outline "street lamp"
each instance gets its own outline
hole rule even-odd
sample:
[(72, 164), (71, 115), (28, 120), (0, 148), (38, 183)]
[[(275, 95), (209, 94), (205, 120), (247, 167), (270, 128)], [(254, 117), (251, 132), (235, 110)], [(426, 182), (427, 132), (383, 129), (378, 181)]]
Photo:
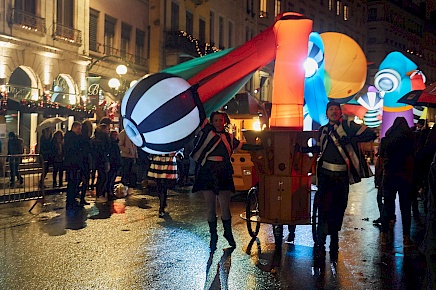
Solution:
[(109, 87), (113, 90), (114, 94), (118, 97), (120, 95), (122, 96), (126, 90), (126, 81), (123, 77), (127, 72), (127, 67), (124, 65), (118, 65), (116, 69), (116, 72), (119, 76), (119, 78), (111, 78), (108, 83)]

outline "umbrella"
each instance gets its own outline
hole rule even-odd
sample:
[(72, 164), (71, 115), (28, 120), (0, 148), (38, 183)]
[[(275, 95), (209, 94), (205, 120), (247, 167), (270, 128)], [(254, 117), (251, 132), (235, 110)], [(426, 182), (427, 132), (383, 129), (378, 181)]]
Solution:
[(49, 118), (40, 123), (37, 127), (37, 131), (42, 131), (42, 130), (53, 126), (59, 123), (66, 121), (68, 119), (61, 117), (51, 117), (53, 118)]
[(407, 104), (414, 106), (419, 106), (436, 107), (436, 83), (433, 83), (427, 87), (423, 90), (415, 90), (408, 93), (402, 97), (398, 100), (398, 103), (402, 103)]

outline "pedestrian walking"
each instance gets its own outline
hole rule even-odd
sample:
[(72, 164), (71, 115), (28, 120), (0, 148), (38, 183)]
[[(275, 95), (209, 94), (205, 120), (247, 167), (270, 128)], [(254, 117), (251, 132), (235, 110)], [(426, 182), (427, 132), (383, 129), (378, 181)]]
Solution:
[(205, 198), (207, 219), (211, 236), (210, 243), (210, 251), (215, 252), (218, 240), (217, 229), (217, 198), (221, 209), (221, 217), (224, 230), (224, 236), (228, 242), (231, 248), (237, 247), (232, 232), (230, 204), (231, 193), (236, 191), (233, 180), (233, 169), (230, 158), (234, 150), (241, 148), (247, 151), (249, 146), (243, 147), (241, 142), (234, 137), (232, 133), (227, 131), (230, 121), (228, 115), (224, 112), (216, 111), (211, 114), (209, 122), (204, 122), (199, 135), (198, 140), (191, 154), (192, 158), (196, 161), (199, 167), (192, 190), (192, 192), (196, 192), (201, 191)]
[[(19, 170), (19, 164), (21, 164), (22, 158), (21, 156), (10, 156), (9, 158), (10, 176), (10, 187), (14, 187), (15, 185), (15, 178), (16, 176), (18, 180), (20, 185), (23, 184), (23, 178), (20, 173)], [(9, 135), (8, 146), (8, 155), (20, 155), (24, 153), (23, 142), (23, 140), (17, 136), (14, 132), (9, 132), (8, 137)]]
[(326, 113), (329, 123), (319, 128), (319, 132), (318, 145), (321, 151), (317, 165), (318, 197), (317, 201), (318, 215), (318, 222), (316, 231), (315, 254), (316, 262), (324, 263), (325, 257), (325, 245), (327, 235), (330, 235), (330, 261), (334, 263), (337, 262), (339, 249), (339, 232), (342, 226), (344, 214), (347, 206), (349, 190), (349, 185), (355, 183), (360, 182), (361, 177), (368, 177), (368, 166), (361, 153), (357, 143), (373, 141), (376, 137), (376, 133), (365, 126), (362, 126), (350, 121), (342, 119), (342, 111), (339, 103), (331, 101), (327, 105)]
[(76, 196), (79, 192), (80, 175), (83, 170), (83, 139), (81, 135), (82, 124), (78, 121), (74, 121), (72, 125), (71, 130), (65, 134), (64, 143), (64, 164), (67, 176), (67, 195), (66, 204), (67, 210), (71, 210), (78, 205), (75, 199)]
[(138, 157), (137, 147), (128, 137), (124, 129), (119, 134), (119, 147), (121, 151), (122, 167), (122, 177), (121, 182), (125, 185), (132, 187), (136, 187), (136, 182), (137, 184), (136, 178), (133, 178), (134, 174), (132, 171), (133, 165)]
[[(53, 188), (58, 187), (62, 187), (63, 185), (63, 174), (64, 170), (63, 166), (64, 160), (64, 136), (63, 131), (59, 130), (57, 130), (53, 135), (52, 141), (53, 155)], [(59, 182), (56, 181), (58, 180)]]
[(165, 209), (167, 206), (167, 202), (168, 190), (173, 189), (176, 183), (177, 177), (177, 170), (176, 153), (168, 153), (170, 154), (156, 155), (152, 154), (149, 156), (150, 160), (150, 167), (148, 171), (148, 177), (153, 180), (156, 181), (159, 201), (159, 217), (165, 217)]
[(382, 139), (380, 149), (380, 155), (383, 161), (383, 177), (382, 186), (384, 201), (383, 205), (381, 243), (383, 245), (389, 245), (392, 241), (391, 233), (389, 230), (390, 221), (395, 212), (395, 199), (398, 192), (401, 213), (403, 232), (403, 247), (410, 247), (414, 245), (410, 238), (411, 216), (411, 202), (410, 193), (412, 188), (413, 176), (414, 150), (414, 140), (412, 131), (404, 117), (397, 117), (392, 126), (388, 129), (384, 138)]

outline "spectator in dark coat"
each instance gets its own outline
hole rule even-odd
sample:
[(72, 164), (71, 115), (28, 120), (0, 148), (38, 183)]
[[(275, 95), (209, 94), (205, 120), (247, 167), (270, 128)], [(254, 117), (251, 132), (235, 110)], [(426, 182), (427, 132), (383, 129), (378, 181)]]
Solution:
[(180, 154), (176, 155), (177, 160), (178, 176), (178, 182), (177, 180), (178, 185), (182, 187), (191, 185), (189, 179), (190, 157), (190, 155), (193, 149), (193, 140), (190, 140), (184, 147), (182, 151), (180, 151), (184, 154)]
[[(58, 187), (56, 186), (62, 187), (63, 185), (63, 175), (64, 167), (63, 169), (64, 153), (64, 135), (62, 131), (58, 130), (53, 134), (52, 143), (52, 147), (54, 151), (53, 154), (53, 187)], [(59, 183), (57, 183), (57, 177), (59, 177)]]
[[(8, 155), (16, 155), (23, 154), (24, 151), (23, 146), (23, 140), (17, 136), (14, 132), (9, 132), (8, 149)], [(10, 185), (11, 187), (15, 186), (15, 177), (17, 177), (19, 181), (20, 185), (23, 184), (23, 177), (20, 175), (19, 170), (19, 165), (21, 162), (22, 158), (20, 157), (10, 157), (9, 159), (10, 173)]]
[(423, 186), (423, 193), (422, 195), (424, 199), (423, 201), (424, 205), (424, 209), (427, 214), (428, 203), (427, 196), (428, 187), (429, 183), (428, 178), (428, 173), (431, 166), (431, 162), (434, 155), (436, 151), (436, 128), (434, 125), (428, 134), (422, 150), (422, 162), (419, 164), (422, 168)]
[(43, 186), (44, 182), (44, 180), (49, 170), (49, 166), (53, 164), (53, 158), (54, 150), (52, 140), (52, 129), (50, 128), (46, 128), (42, 130), (42, 134), (40, 138), (39, 147), (39, 151), (44, 161), (44, 170), (43, 174), (41, 178), (40, 186)]
[(67, 179), (68, 183), (67, 188), (67, 197), (66, 204), (67, 210), (73, 208), (77, 205), (76, 202), (75, 197), (79, 190), (80, 176), (80, 172), (83, 171), (83, 139), (81, 135), (82, 123), (75, 121), (72, 125), (71, 130), (65, 134), (64, 143), (64, 164), (67, 175)]
[(424, 163), (426, 163), (423, 159), (423, 153), (424, 145), (428, 135), (429, 131), (427, 127), (424, 119), (419, 119), (413, 132), (414, 140), (414, 164), (412, 185), (411, 194), (410, 192), (412, 210), (413, 216), (415, 220), (418, 224), (422, 224), (418, 204), (418, 197), (420, 193), (424, 188), (424, 181), (427, 179), (426, 176), (428, 172), (428, 168), (424, 168)]
[(93, 156), (95, 160), (95, 164), (97, 172), (96, 198), (103, 197), (107, 191), (108, 173), (110, 169), (109, 150), (110, 150), (109, 129), (106, 124), (101, 124), (96, 128), (92, 142), (93, 146)]
[(138, 162), (138, 167), (139, 175), (138, 177), (140, 181), (141, 181), (143, 185), (145, 181), (146, 183), (148, 171), (150, 166), (149, 153), (145, 151), (138, 147), (137, 149), (138, 157), (137, 164)]
[(121, 167), (122, 163), (119, 145), (118, 144), (119, 142), (118, 137), (118, 133), (115, 129), (110, 132), (110, 147), (109, 151), (110, 169), (108, 173), (108, 180), (107, 184), (108, 198), (109, 200), (114, 199), (114, 186), (118, 171)]
[(138, 158), (137, 147), (130, 139), (126, 134), (125, 130), (122, 130), (119, 135), (119, 145), (121, 153), (122, 163), (122, 178), (121, 182), (125, 185), (127, 185), (130, 187), (136, 187), (137, 180), (133, 177), (136, 175), (132, 172), (133, 166), (137, 158)]
[(425, 254), (427, 263), (426, 278), (424, 282), (422, 289), (436, 289), (436, 154), (434, 154), (430, 168), (428, 176), (428, 210), (427, 219), (426, 230), (423, 242), (420, 250)]
[(83, 170), (81, 173), (81, 179), (82, 183), (81, 190), (81, 205), (89, 205), (89, 203), (85, 201), (86, 194), (90, 184), (90, 179), (91, 181), (93, 185), (94, 178), (91, 180), (92, 172), (93, 170), (95, 178), (95, 166), (94, 166), (92, 142), (91, 137), (93, 132), (93, 128), (91, 120), (84, 120), (82, 123), (82, 129), (81, 133), (83, 140)]
[(395, 215), (395, 198), (398, 191), (402, 221), (403, 231), (403, 247), (409, 247), (414, 245), (410, 238), (411, 216), (411, 205), (410, 192), (412, 187), (414, 144), (414, 140), (412, 131), (404, 117), (397, 117), (390, 129), (389, 128), (381, 142), (380, 151), (380, 156), (383, 162), (383, 177), (382, 186), (384, 201), (382, 219), (382, 229), (381, 244), (384, 245), (391, 243), (392, 239), (389, 230), (390, 219)]

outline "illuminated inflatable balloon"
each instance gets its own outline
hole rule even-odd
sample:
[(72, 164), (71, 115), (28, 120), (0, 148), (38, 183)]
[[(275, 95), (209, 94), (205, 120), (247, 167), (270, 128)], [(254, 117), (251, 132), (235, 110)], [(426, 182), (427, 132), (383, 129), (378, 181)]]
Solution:
[[(380, 137), (384, 137), (386, 132), (392, 125), (397, 116), (406, 118), (409, 126), (412, 127), (414, 123), (413, 118), (414, 120), (412, 106), (398, 103), (398, 100), (407, 93), (415, 89), (412, 85), (411, 74), (416, 71), (417, 65), (408, 58), (399, 52), (390, 52), (380, 64), (379, 69), (374, 78), (374, 84), (377, 89), (384, 92), (383, 117), (380, 134)], [(419, 81), (415, 81), (415, 85), (419, 83)]]
[(350, 37), (344, 34), (333, 32), (327, 32), (320, 34), (324, 44), (325, 64), (325, 71), (327, 72), (326, 89), (329, 99), (334, 99), (339, 102), (343, 99), (355, 94), (359, 92), (363, 86), (364, 86), (367, 74), (367, 61), (365, 55), (357, 42)]
[[(412, 85), (412, 90), (423, 90), (426, 88), (425, 84), (426, 80), (425, 76), (422, 71), (418, 70), (415, 70), (410, 76), (411, 81)], [(425, 119), (427, 115), (427, 112), (426, 107), (422, 106), (414, 106), (413, 109), (414, 121), (415, 125), (418, 121), (418, 120), (422, 118)]]
[(270, 125), (271, 128), (286, 128), (294, 130), (303, 130), (303, 124), (304, 87), (305, 73), (303, 65), (307, 57), (309, 36), (312, 30), (313, 21), (298, 13), (286, 12), (274, 25), (274, 30), (276, 41), (276, 58), (274, 67), (274, 71)]
[(324, 53), (324, 45), (321, 37), (317, 32), (312, 32), (309, 37), (309, 46), (307, 59), (304, 64), (305, 70), (305, 86), (304, 88), (305, 110), (306, 111), (303, 130), (309, 130), (316, 129), (321, 125), (327, 124), (328, 120), (326, 116), (326, 107), (329, 100), (328, 99), (325, 84)]
[(383, 97), (384, 93), (382, 92), (380, 93), (374, 86), (370, 86), (367, 93), (358, 98), (357, 102), (361, 105), (368, 110), (365, 114), (363, 118), (364, 124), (371, 128), (376, 128), (382, 123), (381, 118), (381, 110), (383, 106)]
[(367, 72), (367, 63), (365, 55), (359, 45), (351, 38), (344, 34), (333, 32), (329, 32), (320, 34), (312, 32), (309, 39), (309, 49), (308, 58), (305, 64), (306, 71), (305, 88), (304, 99), (305, 97), (305, 111), (304, 130), (311, 130), (316, 129), (321, 125), (325, 125), (328, 121), (325, 114), (326, 109), (326, 105), (329, 99), (334, 99), (340, 103), (348, 101), (350, 97), (360, 91), (363, 86), (364, 86)]
[(127, 91), (122, 101), (121, 108), (121, 113), (126, 134), (135, 145), (141, 147), (144, 151), (154, 154), (162, 154), (176, 151), (183, 147), (192, 136), (193, 133), (200, 124), (200, 114), (199, 109), (194, 99), (194, 91), (190, 84), (185, 80), (172, 74), (162, 73), (156, 73), (140, 80)]

